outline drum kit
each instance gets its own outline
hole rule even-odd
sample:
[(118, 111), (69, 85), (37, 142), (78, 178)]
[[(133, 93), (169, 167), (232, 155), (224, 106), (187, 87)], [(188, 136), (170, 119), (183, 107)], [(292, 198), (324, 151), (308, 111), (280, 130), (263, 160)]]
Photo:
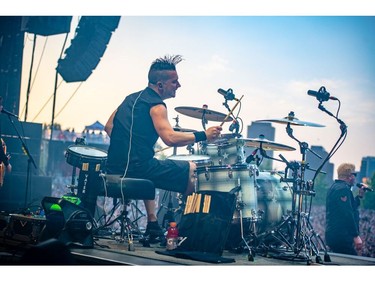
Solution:
[[(253, 260), (254, 253), (260, 249), (263, 253), (266, 246), (267, 250), (274, 249), (274, 241), (278, 246), (282, 244), (284, 248), (289, 248), (294, 253), (301, 251), (298, 243), (303, 243), (305, 248), (306, 237), (298, 237), (305, 235), (300, 227), (302, 210), (301, 204), (302, 196), (312, 195), (308, 192), (301, 192), (302, 187), (298, 186), (302, 179), (295, 178), (291, 180), (286, 178), (288, 174), (288, 168), (293, 169), (292, 165), (280, 154), (282, 160), (273, 158), (267, 155), (266, 151), (295, 151), (294, 147), (275, 142), (267, 139), (262, 135), (257, 138), (244, 138), (236, 131), (235, 133), (223, 134), (216, 140), (212, 142), (203, 141), (197, 144), (197, 148), (187, 147), (190, 153), (179, 155), (175, 147), (173, 153), (168, 159), (193, 161), (197, 164), (196, 177), (196, 192), (209, 191), (229, 192), (236, 187), (240, 187), (237, 197), (236, 211), (233, 215), (233, 225), (240, 223), (240, 240), (230, 246), (237, 251), (240, 249), (249, 251), (249, 260)], [(235, 117), (211, 110), (206, 107), (201, 108), (184, 106), (174, 108), (177, 112), (190, 117), (201, 119), (204, 130), (207, 121), (222, 122), (237, 122)], [(325, 127), (316, 123), (302, 121), (294, 117), (294, 112), (290, 112), (287, 118), (260, 120), (254, 122), (273, 122), (287, 125), (288, 135), (299, 142), (303, 156), (301, 163), (305, 162), (305, 150), (309, 148), (306, 143), (301, 143), (293, 136), (291, 126)], [(251, 164), (258, 151), (262, 157), (286, 163), (287, 167), (284, 173), (260, 171), (258, 160), (255, 164)], [(193, 132), (197, 130), (183, 128), (179, 127), (177, 115), (175, 130), (183, 132)], [(255, 149), (251, 156), (245, 157), (245, 151), (246, 146)], [(314, 243), (319, 244), (320, 248), (325, 248), (324, 243), (316, 234), (315, 237), (318, 241)], [(287, 235), (284, 230), (279, 230), (286, 225), (293, 226)], [(298, 162), (292, 174), (298, 174), (298, 170), (302, 168)], [(313, 252), (318, 253), (318, 246), (315, 245)], [(303, 163), (302, 172), (307, 168)], [(313, 232), (310, 224), (308, 229)], [(262, 241), (262, 237), (268, 241)], [(269, 239), (271, 234), (273, 239)], [(292, 187), (289, 183), (293, 183)], [(276, 237), (279, 233), (280, 237)]]
[[(294, 137), (291, 126), (325, 127), (322, 125), (297, 119), (292, 111), (286, 118), (259, 120), (255, 122), (273, 122), (287, 125), (287, 134), (299, 143), (303, 157), (301, 164), (296, 162), (290, 163), (280, 154), (282, 160), (273, 158), (267, 155), (266, 151), (295, 151), (294, 147), (275, 142), (267, 139), (262, 135), (257, 138), (243, 138), (239, 132), (239, 118), (233, 115), (233, 110), (242, 99), (238, 99), (235, 107), (226, 114), (210, 110), (205, 105), (201, 108), (184, 106), (174, 108), (177, 112), (190, 117), (201, 119), (204, 130), (208, 121), (221, 122), (221, 126), (226, 122), (231, 122), (235, 125), (230, 128), (231, 133), (223, 134), (217, 139), (211, 142), (204, 141), (187, 146), (188, 154), (177, 154), (177, 147), (173, 147), (173, 154), (167, 159), (191, 161), (197, 164), (195, 192), (208, 191), (231, 192), (234, 188), (238, 189), (236, 208), (233, 218), (233, 225), (239, 224), (241, 228), (239, 242), (235, 244), (233, 248), (249, 251), (249, 260), (253, 260), (254, 253), (261, 245), (269, 250), (274, 248), (274, 241), (295, 253), (306, 247), (306, 239), (311, 243), (311, 238), (306, 238), (307, 232), (301, 228), (303, 218), (301, 205), (302, 197), (311, 195), (312, 191), (307, 189), (303, 177), (304, 171), (307, 167), (305, 159), (305, 152), (308, 148), (307, 144)], [(73, 166), (72, 187), (76, 187), (74, 183), (75, 169), (79, 168), (83, 179), (80, 183), (78, 188), (81, 195), (87, 191), (88, 175), (92, 173), (99, 174), (107, 159), (107, 152), (77, 143), (66, 150), (66, 161)], [(284, 174), (262, 171), (259, 168), (260, 160), (253, 164), (255, 156), (259, 152), (261, 157), (285, 163), (287, 167)], [(181, 132), (194, 132), (197, 130), (179, 127), (179, 119), (177, 115), (174, 130)], [(317, 244), (319, 243), (321, 248), (325, 248), (323, 241), (319, 240), (313, 249), (315, 254), (319, 252)], [(245, 153), (245, 147), (254, 148), (253, 153), (246, 158)], [(287, 179), (289, 169), (292, 170), (293, 179)], [(182, 210), (183, 201), (179, 200), (180, 205), (178, 210)], [(309, 233), (314, 232), (310, 224), (308, 226)], [(302, 178), (298, 178), (298, 174), (302, 174)], [(285, 187), (280, 183), (286, 182)], [(289, 228), (284, 231), (284, 226)], [(288, 184), (292, 182), (292, 187)], [(263, 242), (261, 237), (265, 237)]]

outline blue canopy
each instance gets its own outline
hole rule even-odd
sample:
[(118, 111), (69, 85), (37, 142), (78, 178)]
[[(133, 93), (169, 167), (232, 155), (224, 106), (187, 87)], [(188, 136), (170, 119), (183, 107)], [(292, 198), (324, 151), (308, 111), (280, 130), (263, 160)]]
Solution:
[(98, 121), (97, 121), (92, 124), (88, 126), (85, 126), (85, 130), (98, 130), (103, 131), (104, 129), (104, 125), (102, 124)]

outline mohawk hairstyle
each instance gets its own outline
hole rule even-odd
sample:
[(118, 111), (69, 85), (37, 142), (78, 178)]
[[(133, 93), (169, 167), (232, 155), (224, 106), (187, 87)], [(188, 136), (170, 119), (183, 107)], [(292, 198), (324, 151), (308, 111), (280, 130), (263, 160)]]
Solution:
[(154, 84), (163, 79), (162, 71), (169, 70), (176, 70), (176, 65), (183, 60), (181, 55), (165, 55), (164, 57), (160, 58), (157, 59), (152, 62), (148, 75), (148, 79), (149, 83)]

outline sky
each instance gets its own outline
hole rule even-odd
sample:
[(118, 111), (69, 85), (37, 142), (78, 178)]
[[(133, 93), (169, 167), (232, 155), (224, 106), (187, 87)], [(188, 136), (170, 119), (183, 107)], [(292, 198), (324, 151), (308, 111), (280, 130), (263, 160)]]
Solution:
[[(237, 106), (235, 111), (244, 123), (243, 136), (246, 137), (246, 127), (255, 121), (267, 119), (282, 119), (292, 111), (299, 120), (319, 124), (325, 127), (293, 126), (293, 135), (310, 146), (323, 146), (328, 153), (341, 135), (338, 121), (318, 108), (319, 102), (315, 97), (307, 94), (308, 90), (318, 91), (323, 85), (331, 96), (339, 98), (341, 105), (335, 100), (323, 101), (323, 106), (335, 116), (340, 106), (339, 117), (348, 127), (348, 136), (330, 161), (336, 165), (344, 161), (353, 162), (359, 170), (362, 157), (375, 155), (373, 146), (375, 115), (374, 111), (375, 67), (375, 17), (357, 16), (147, 16), (126, 15), (121, 17), (118, 28), (113, 32), (110, 41), (100, 62), (89, 78), (83, 82), (66, 83), (60, 75), (56, 98), (55, 123), (61, 124), (63, 129), (75, 128), (75, 132), (81, 132), (85, 126), (98, 120), (104, 125), (110, 115), (127, 95), (144, 88), (147, 84), (147, 74), (151, 61), (166, 54), (180, 54), (185, 59), (176, 67), (182, 87), (177, 90), (176, 98), (166, 100), (171, 124), (175, 125), (177, 115), (181, 127), (198, 130), (202, 129), (201, 120), (178, 113), (175, 108), (181, 106), (201, 107), (204, 103), (211, 109), (227, 115), (228, 110), (223, 104), (226, 99), (216, 91), (220, 88), (233, 90), (236, 97), (241, 99), (241, 106)], [(51, 123), (56, 65), (65, 39), (64, 34), (49, 36), (37, 36), (27, 122)], [(25, 40), (20, 108), (20, 116), (23, 121), (33, 42), (33, 34), (27, 34)], [(275, 142), (297, 148), (292, 152), (282, 152), (287, 160), (302, 160), (298, 143), (286, 134), (286, 124), (272, 123), (276, 130)], [(69, 47), (79, 20), (79, 16), (73, 16), (70, 34), (65, 48)], [(223, 124), (223, 133), (229, 133), (230, 121)], [(232, 110), (237, 101), (227, 101)], [(217, 125), (221, 122), (209, 121), (207, 126)], [(186, 154), (185, 148), (179, 148), (177, 153)], [(284, 164), (274, 163), (282, 169)]]

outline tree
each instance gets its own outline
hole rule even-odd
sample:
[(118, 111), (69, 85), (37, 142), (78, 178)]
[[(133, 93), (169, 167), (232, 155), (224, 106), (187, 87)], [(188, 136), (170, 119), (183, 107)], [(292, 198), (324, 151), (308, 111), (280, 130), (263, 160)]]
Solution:
[(315, 179), (314, 184), (315, 196), (313, 200), (314, 204), (319, 205), (324, 205), (325, 207), (326, 201), (326, 195), (329, 187), (327, 186), (326, 179), (326, 175), (324, 174), (319, 174)]
[[(373, 192), (369, 192), (367, 191), (361, 204), (363, 209), (371, 209), (375, 210), (375, 193)], [(375, 173), (373, 173), (372, 177), (367, 179), (367, 183), (370, 188), (374, 189), (375, 187)]]

